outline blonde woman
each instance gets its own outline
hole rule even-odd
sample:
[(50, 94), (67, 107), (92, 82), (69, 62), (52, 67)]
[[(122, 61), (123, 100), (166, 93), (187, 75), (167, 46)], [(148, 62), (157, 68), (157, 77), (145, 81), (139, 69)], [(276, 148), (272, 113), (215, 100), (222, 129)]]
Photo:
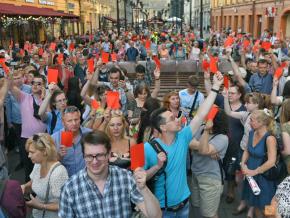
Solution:
[(27, 140), (26, 145), (26, 149), (29, 155), (28, 156), (35, 165), (31, 174), (30, 175), (31, 180), (27, 183), (22, 185), (21, 187), (26, 198), (26, 204), (33, 209), (32, 214), (34, 218), (53, 218), (58, 217), (57, 213), (59, 208), (59, 200), (61, 188), (69, 177), (65, 168), (57, 160), (57, 154), (56, 147), (53, 140), (49, 134), (44, 133), (40, 133), (34, 135)]
[(126, 136), (126, 130), (127, 124), (125, 120), (125, 118), (120, 111), (111, 111), (110, 113), (110, 117), (105, 117), (106, 121), (107, 119), (107, 124), (105, 130), (106, 134), (110, 137), (111, 141), (112, 148), (111, 149), (110, 160), (110, 164), (120, 166), (118, 167), (124, 168), (128, 168), (130, 165), (130, 146), (137, 144), (135, 140)]
[[(249, 206), (255, 208), (255, 217), (259, 218), (264, 216), (263, 212), (266, 205), (270, 205), (272, 199), (275, 193), (276, 187), (276, 181), (271, 181), (265, 178), (262, 174), (269, 169), (275, 165), (277, 153), (277, 143), (275, 138), (273, 135), (274, 122), (274, 118), (272, 112), (267, 109), (262, 110), (257, 110), (252, 113), (250, 119), (250, 124), (252, 128), (249, 134), (249, 139), (247, 148), (244, 150), (241, 162), (241, 166), (243, 173), (247, 176), (251, 176), (254, 178), (261, 190), (261, 193), (258, 195), (254, 195), (251, 189), (247, 180), (244, 181), (243, 191), (242, 196), (242, 200), (245, 200)], [(267, 161), (264, 162), (265, 155), (267, 155)], [(250, 216), (247, 217), (253, 217), (252, 215)]]

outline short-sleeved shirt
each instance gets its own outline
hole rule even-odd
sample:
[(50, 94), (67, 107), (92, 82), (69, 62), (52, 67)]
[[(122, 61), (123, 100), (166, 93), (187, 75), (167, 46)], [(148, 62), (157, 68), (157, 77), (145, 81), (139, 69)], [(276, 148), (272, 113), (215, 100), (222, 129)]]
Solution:
[[(63, 128), (62, 117), (62, 115), (60, 111), (56, 110), (54, 110), (54, 112), (56, 116), (56, 122), (53, 132), (54, 133), (58, 131)], [(50, 133), (51, 131), (51, 129), (52, 125), (51, 127), (52, 119), (53, 117), (52, 112), (48, 112), (46, 113), (47, 117), (47, 118), (45, 122), (47, 126), (47, 132)]]
[[(30, 177), (32, 181), (32, 189), (37, 195), (36, 199), (37, 198), (40, 202), (44, 203), (45, 201), (46, 193), (48, 182), (49, 181), (50, 186), (48, 198), (48, 202), (50, 203), (59, 201), (61, 189), (63, 185), (64, 185), (68, 178), (68, 175), (66, 170), (64, 166), (60, 165), (55, 168), (51, 174), (51, 172), (52, 168), (58, 163), (55, 163), (50, 169), (48, 173), (45, 178), (44, 176), (43, 179), (40, 175), (40, 168), (41, 168), (40, 164), (35, 164), (32, 172), (30, 175)], [(46, 211), (44, 218), (53, 218), (57, 217), (57, 212), (51, 211)], [(43, 210), (33, 209), (33, 217), (42, 217)]]
[(186, 116), (189, 116), (189, 113), (193, 104), (194, 100), (197, 94), (197, 97), (194, 108), (193, 109), (193, 114), (195, 114), (200, 105), (203, 103), (204, 99), (204, 95), (199, 91), (197, 91), (193, 94), (189, 94), (187, 89), (182, 89), (184, 90), (179, 91), (180, 103), (181, 107), (185, 113)]
[[(90, 132), (91, 132), (91, 129), (90, 129), (82, 127), (80, 128), (81, 132), (77, 138), (76, 138), (75, 142), (72, 146), (67, 148), (67, 154), (62, 158), (61, 162), (65, 167), (67, 170), (69, 177), (70, 177), (78, 172), (82, 169), (85, 168), (85, 161), (83, 157), (81, 142), (81, 138), (83, 134)], [(63, 129), (62, 129), (52, 135), (52, 137), (56, 145), (57, 150), (59, 151), (60, 150), (61, 136), (61, 132), (65, 130)]]
[[(160, 144), (167, 154), (167, 165), (165, 169), (166, 175), (166, 182), (167, 204), (168, 207), (176, 205), (180, 203), (184, 200), (189, 197), (190, 193), (187, 182), (186, 169), (186, 159), (188, 151), (189, 144), (192, 139), (192, 131), (190, 126), (188, 126), (177, 132), (174, 142), (170, 145), (165, 144), (158, 138), (155, 140)], [(157, 154), (150, 144), (147, 141), (144, 146), (145, 152), (145, 165), (144, 167), (146, 170), (156, 165), (158, 161)], [(154, 194), (157, 198), (159, 200), (161, 208), (165, 207), (165, 202), (164, 175), (160, 175), (157, 179), (154, 185)]]
[(270, 95), (272, 90), (273, 76), (272, 74), (268, 73), (267, 74), (262, 76), (260, 73), (254, 73), (251, 77), (249, 83), (248, 82), (245, 86), (245, 89), (247, 93), (252, 92), (257, 92), (261, 93), (268, 94)]
[[(214, 179), (221, 180), (220, 168), (219, 164), (217, 160), (211, 158), (210, 156), (202, 155), (196, 152), (192, 152), (192, 163), (191, 167), (192, 173), (196, 176), (203, 176), (210, 177)], [(228, 145), (228, 138), (227, 136), (222, 134), (217, 134), (219, 135), (210, 135), (209, 138), (209, 144), (213, 145), (216, 150), (217, 151), (220, 158), (221, 159), (223, 159), (225, 155)], [(201, 136), (201, 131), (200, 133), (195, 135), (195, 139), (199, 140)]]
[(130, 171), (114, 166), (109, 166), (109, 173), (106, 182), (105, 182), (103, 194), (102, 194), (91, 178), (88, 176), (87, 169), (82, 170), (70, 178), (69, 180), (64, 186), (61, 193), (60, 206), (58, 215), (62, 218), (72, 217), (87, 218), (128, 218), (132, 217), (132, 210), (131, 203), (138, 204), (144, 201), (144, 199), (137, 187), (136, 183)]
[[(22, 130), (21, 137), (26, 138), (28, 138), (35, 134), (45, 132), (46, 128), (46, 125), (40, 119), (36, 119), (33, 115), (34, 111), (33, 104), (33, 96), (22, 91), (21, 92), (19, 100), (22, 122)], [(38, 102), (35, 98), (36, 104), (40, 105), (42, 101)]]

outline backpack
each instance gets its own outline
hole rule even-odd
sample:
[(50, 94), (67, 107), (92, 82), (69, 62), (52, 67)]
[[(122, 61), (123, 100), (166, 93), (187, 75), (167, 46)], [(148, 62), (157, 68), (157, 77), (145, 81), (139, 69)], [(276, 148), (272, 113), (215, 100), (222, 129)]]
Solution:
[(4, 213), (4, 217), (15, 218), (25, 218), (26, 216), (26, 207), (25, 202), (19, 182), (15, 180), (0, 180), (0, 216), (2, 211), (3, 215)]

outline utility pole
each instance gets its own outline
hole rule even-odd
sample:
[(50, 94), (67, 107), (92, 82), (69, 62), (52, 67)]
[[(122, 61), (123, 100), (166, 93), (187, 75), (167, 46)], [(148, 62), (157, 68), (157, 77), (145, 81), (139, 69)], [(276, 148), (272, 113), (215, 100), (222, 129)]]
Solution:
[(117, 3), (116, 7), (117, 5), (117, 25), (118, 37), (120, 34), (120, 24), (119, 9), (119, 0), (116, 0), (116, 5)]
[(200, 0), (200, 38), (203, 38), (203, 0)]
[(192, 0), (188, 0), (190, 1), (190, 30), (192, 27)]
[(125, 31), (127, 31), (127, 0), (124, 0), (124, 12), (125, 26)]

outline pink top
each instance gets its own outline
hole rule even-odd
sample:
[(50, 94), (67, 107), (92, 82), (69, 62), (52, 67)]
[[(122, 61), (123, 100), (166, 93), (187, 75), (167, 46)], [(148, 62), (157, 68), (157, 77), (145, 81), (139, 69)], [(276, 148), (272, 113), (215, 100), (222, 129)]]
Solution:
[[(22, 121), (22, 128), (21, 137), (26, 138), (28, 138), (32, 136), (37, 133), (44, 133), (46, 129), (46, 124), (44, 123), (40, 120), (36, 119), (33, 115), (34, 110), (33, 109), (33, 99), (32, 95), (21, 91), (20, 99), (19, 100), (21, 113)], [(38, 101), (36, 98), (36, 102), (39, 106), (40, 105), (42, 101)]]

